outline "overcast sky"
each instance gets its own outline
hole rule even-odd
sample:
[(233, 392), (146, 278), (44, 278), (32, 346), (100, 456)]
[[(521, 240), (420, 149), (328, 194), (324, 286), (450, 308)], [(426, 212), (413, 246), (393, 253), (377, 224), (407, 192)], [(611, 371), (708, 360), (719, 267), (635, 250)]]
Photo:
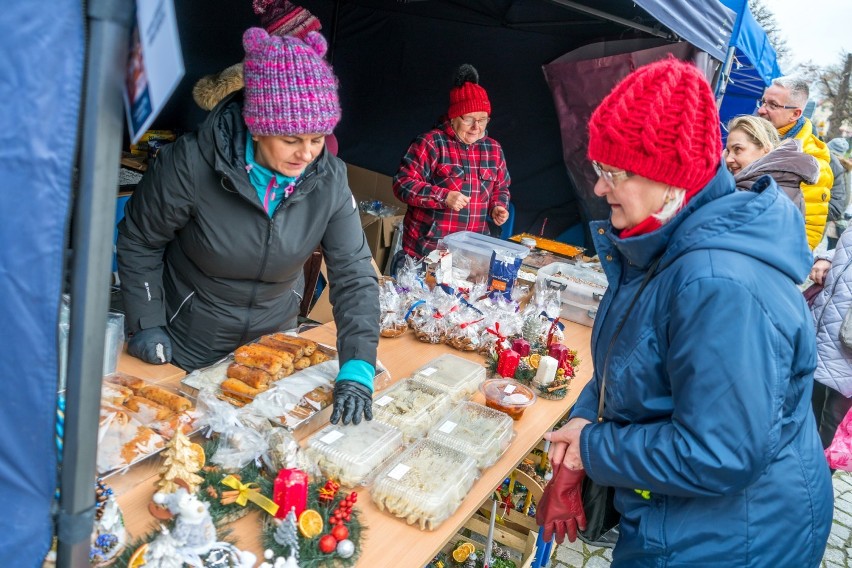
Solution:
[[(852, 52), (852, 0), (769, 0), (765, 3), (773, 13), (790, 50), (790, 58), (793, 65), (811, 60), (816, 64), (822, 66), (841, 63), (841, 52)], [(781, 70), (786, 73), (792, 71), (791, 64), (787, 63)]]

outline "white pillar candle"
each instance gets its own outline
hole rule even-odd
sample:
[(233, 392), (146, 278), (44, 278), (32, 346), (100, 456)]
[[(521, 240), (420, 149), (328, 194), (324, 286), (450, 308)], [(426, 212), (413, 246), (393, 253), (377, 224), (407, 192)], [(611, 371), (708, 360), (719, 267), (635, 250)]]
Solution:
[(553, 382), (555, 378), (558, 366), (558, 362), (555, 358), (548, 356), (541, 356), (535, 376), (534, 381), (537, 385), (546, 386)]

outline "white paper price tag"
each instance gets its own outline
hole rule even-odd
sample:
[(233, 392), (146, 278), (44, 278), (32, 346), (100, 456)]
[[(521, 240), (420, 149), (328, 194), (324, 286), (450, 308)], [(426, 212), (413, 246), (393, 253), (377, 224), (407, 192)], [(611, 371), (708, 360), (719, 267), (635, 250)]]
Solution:
[(377, 406), (383, 407), (389, 404), (393, 401), (393, 398), (387, 395), (385, 395), (378, 399), (374, 402)]
[(428, 377), (437, 372), (437, 368), (433, 367), (429, 367), (427, 368), (422, 370), (418, 373), (419, 375)]
[(516, 389), (516, 386), (511, 384), (508, 384), (504, 389), (504, 393), (509, 394), (513, 393)]
[(448, 421), (444, 422), (439, 428), (439, 431), (445, 433), (450, 433), (456, 428), (457, 424), (457, 423), (448, 420)]
[(395, 466), (387, 475), (389, 477), (396, 480), (400, 480), (410, 469), (410, 466), (400, 463)]
[(337, 430), (332, 430), (319, 439), (320, 441), (326, 444), (331, 444), (335, 442), (344, 436), (344, 434)]

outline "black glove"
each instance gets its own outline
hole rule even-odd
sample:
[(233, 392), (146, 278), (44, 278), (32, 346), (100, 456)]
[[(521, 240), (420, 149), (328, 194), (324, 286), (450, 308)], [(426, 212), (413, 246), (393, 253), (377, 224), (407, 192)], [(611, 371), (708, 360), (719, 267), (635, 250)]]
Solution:
[[(137, 331), (128, 342), (128, 353), (131, 355), (151, 364), (164, 364), (170, 362), (172, 357), (172, 348), (170, 340), (163, 327), (154, 327)], [(158, 352), (157, 346), (161, 346), (160, 353)]]
[(367, 387), (355, 381), (343, 379), (335, 382), (334, 392), (333, 411), (330, 420), (331, 424), (337, 424), (340, 419), (344, 425), (351, 423), (358, 425), (361, 421), (362, 415), (369, 421), (373, 419), (372, 408), (372, 394)]

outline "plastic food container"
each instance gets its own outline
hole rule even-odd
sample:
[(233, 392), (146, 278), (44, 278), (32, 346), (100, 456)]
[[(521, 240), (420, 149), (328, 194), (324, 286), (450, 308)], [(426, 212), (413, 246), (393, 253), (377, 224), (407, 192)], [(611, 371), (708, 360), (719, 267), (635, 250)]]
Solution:
[(540, 269), (537, 278), (547, 289), (560, 289), (561, 309), (561, 318), (591, 327), (594, 321), (600, 302), (608, 286), (607, 280), (605, 275), (591, 268), (563, 263), (554, 263)]
[(402, 434), (398, 429), (378, 421), (364, 421), (357, 425), (329, 425), (319, 431), (307, 441), (308, 454), (317, 464), (325, 476), (337, 480), (341, 485), (352, 487), (363, 484), (374, 470), (384, 461), (403, 446)]
[(417, 380), (409, 378), (399, 382), (377, 396), (373, 403), (373, 411), (375, 419), (393, 426), (402, 431), (404, 442), (409, 443), (426, 435), (434, 423), (450, 409), (452, 402), (446, 392)]
[(453, 402), (468, 398), (476, 392), (486, 375), (485, 367), (481, 364), (452, 354), (444, 354), (434, 359), (413, 373), (412, 377), (426, 384), (437, 388), (448, 393)]
[(441, 443), (475, 459), (480, 469), (488, 468), (500, 458), (509, 446), (514, 434), (512, 419), (504, 413), (472, 402), (465, 401), (460, 403), (448, 414), (438, 421), (429, 433), (428, 438)]
[(526, 408), (535, 403), (537, 397), (534, 391), (519, 382), (504, 378), (496, 378), (485, 381), (480, 388), (486, 399), (486, 406), (507, 414), (514, 420), (520, 420)]
[(432, 440), (419, 440), (378, 473), (370, 493), (377, 507), (405, 520), (409, 524), (417, 524), (423, 530), (433, 530), (454, 513), (465, 498), (478, 475), (475, 459), (463, 453)]
[[(448, 235), (442, 239), (449, 251), (466, 259), (469, 263), (470, 273), (468, 278), (474, 280), (479, 277), (488, 275), (492, 253), (498, 251), (514, 254), (520, 258), (525, 258), (530, 252), (529, 248), (521, 244), (496, 238), (470, 231), (464, 231)], [(461, 266), (462, 264), (454, 259), (453, 264)]]

